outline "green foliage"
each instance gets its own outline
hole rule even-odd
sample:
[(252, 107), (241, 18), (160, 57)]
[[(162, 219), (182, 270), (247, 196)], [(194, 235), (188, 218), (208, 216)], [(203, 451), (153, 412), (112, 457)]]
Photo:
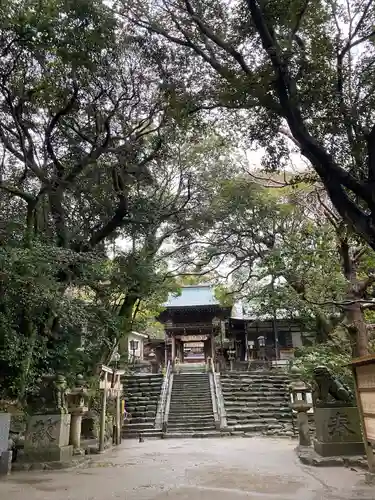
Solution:
[(313, 369), (319, 365), (324, 365), (345, 384), (352, 388), (354, 383), (352, 373), (349, 364), (351, 360), (351, 352), (349, 346), (332, 342), (306, 347), (295, 349), (295, 360), (293, 360), (292, 365), (298, 368), (301, 373), (302, 379), (310, 383), (313, 379)]
[(150, 65), (142, 49), (131, 40), (113, 8), (100, 0), (59, 1), (13, 0), (0, 5), (0, 38), (2, 42), (2, 61), (0, 67), (0, 208), (2, 215), (0, 230), (0, 390), (5, 396), (23, 399), (28, 391), (34, 391), (37, 377), (44, 372), (60, 371), (72, 378), (78, 371), (89, 377), (98, 363), (107, 361), (116, 344), (132, 329), (152, 331), (152, 335), (162, 336), (162, 329), (153, 320), (170, 289), (175, 288), (171, 261), (188, 259), (192, 239), (211, 224), (207, 208), (219, 181), (211, 172), (229, 172), (225, 156), (229, 146), (216, 134), (205, 134), (199, 118), (182, 113), (172, 91), (163, 85), (163, 70)]
[(231, 292), (229, 288), (223, 285), (216, 285), (214, 291), (214, 295), (217, 300), (218, 300), (222, 307), (227, 307), (229, 308), (233, 306), (234, 302), (234, 296)]
[(373, 110), (375, 106), (373, 87), (375, 51), (374, 38), (375, 12), (371, 1), (348, 0), (344, 3), (336, 0), (317, 1), (293, 0), (254, 1), (198, 0), (194, 1), (166, 0), (162, 1), (121, 1), (119, 10), (135, 40), (140, 43), (151, 64), (163, 66), (166, 84), (188, 113), (191, 109), (201, 112), (205, 120), (218, 129), (223, 130), (234, 143), (253, 149), (263, 148), (263, 167), (270, 171), (283, 170), (293, 164), (297, 152), (306, 159), (324, 185), (335, 207), (348, 225), (375, 250), (375, 241), (372, 187), (374, 124)]
[[(3, 396), (24, 398), (26, 391), (33, 391), (36, 380), (42, 373), (58, 371), (73, 377), (78, 373), (91, 374), (95, 366), (100, 360), (100, 353), (114, 341), (119, 325), (116, 318), (98, 304), (83, 300), (74, 293), (74, 289), (87, 287), (106, 276), (102, 259), (92, 254), (80, 256), (73, 252), (41, 244), (36, 242), (32, 248), (0, 247), (1, 290), (0, 305), (0, 385)], [(73, 267), (76, 273), (75, 278), (68, 286), (61, 281), (61, 277), (70, 272)], [(80, 350), (82, 341), (85, 345), (84, 351)]]

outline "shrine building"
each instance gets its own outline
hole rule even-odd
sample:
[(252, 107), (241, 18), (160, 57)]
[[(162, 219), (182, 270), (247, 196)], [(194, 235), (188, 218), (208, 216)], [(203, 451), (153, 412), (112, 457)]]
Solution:
[[(248, 364), (252, 362), (261, 361), (270, 363), (285, 362), (293, 356), (294, 348), (302, 346), (302, 326), (298, 320), (269, 318), (256, 319), (245, 315), (241, 304), (236, 304), (232, 307), (223, 307), (216, 298), (214, 292), (214, 286), (206, 284), (182, 286), (180, 294), (170, 294), (162, 312), (157, 319), (164, 325), (165, 333), (165, 340), (149, 341), (159, 353), (159, 359), (162, 364), (167, 364), (168, 360), (174, 362), (177, 358), (180, 363), (190, 363), (205, 362), (209, 356), (215, 361), (219, 358), (239, 364)], [(163, 350), (164, 360), (160, 359)]]

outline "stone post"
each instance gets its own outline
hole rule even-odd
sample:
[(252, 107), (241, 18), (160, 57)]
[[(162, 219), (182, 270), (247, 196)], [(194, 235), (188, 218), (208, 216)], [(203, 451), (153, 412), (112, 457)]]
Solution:
[(83, 455), (83, 450), (81, 450), (81, 437), (82, 417), (88, 410), (88, 392), (86, 387), (84, 387), (84, 381), (82, 375), (78, 375), (76, 379), (76, 387), (67, 393), (68, 410), (71, 415), (70, 429), (69, 444), (73, 446), (73, 453), (77, 455), (79, 454)]
[(104, 378), (103, 382), (101, 408), (100, 423), (99, 446), (99, 452), (100, 452), (104, 451), (105, 441), (106, 419), (107, 396), (108, 387), (106, 386), (108, 385), (107, 378), (107, 371), (104, 371)]
[(292, 409), (297, 412), (297, 424), (299, 436), (299, 446), (311, 446), (311, 441), (308, 417), (308, 412), (313, 405), (307, 402), (307, 394), (311, 392), (311, 388), (300, 379), (300, 375), (298, 369), (293, 369), (290, 374), (294, 377), (294, 381), (290, 384), (289, 388), (291, 392), (293, 401), (291, 405)]
[(124, 375), (124, 370), (116, 370), (113, 375), (113, 389), (115, 393), (116, 402), (115, 407), (115, 428), (114, 443), (117, 445), (121, 444), (122, 419), (121, 416), (122, 415), (121, 408), (121, 396), (123, 389), (121, 382), (121, 375)]
[(73, 447), (74, 453), (80, 452), (81, 448), (80, 444), (81, 436), (82, 414), (80, 413), (76, 413), (72, 412), (71, 415), (70, 438), (70, 443)]
[(311, 442), (308, 417), (307, 411), (311, 408), (311, 405), (307, 403), (302, 400), (298, 400), (292, 404), (292, 408), (297, 411), (297, 424), (299, 436), (299, 446), (311, 446)]
[(0, 476), (9, 474), (11, 470), (12, 455), (12, 451), (8, 451), (9, 436), (11, 417), (10, 413), (0, 412)]

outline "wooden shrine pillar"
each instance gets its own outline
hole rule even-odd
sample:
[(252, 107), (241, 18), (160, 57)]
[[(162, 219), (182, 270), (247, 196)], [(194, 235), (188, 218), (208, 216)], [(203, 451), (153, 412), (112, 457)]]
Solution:
[(172, 364), (174, 363), (176, 356), (176, 340), (174, 335), (172, 335), (172, 347), (171, 358)]
[(211, 355), (210, 353), (213, 362), (215, 362), (215, 336), (213, 332), (210, 337), (211, 343)]

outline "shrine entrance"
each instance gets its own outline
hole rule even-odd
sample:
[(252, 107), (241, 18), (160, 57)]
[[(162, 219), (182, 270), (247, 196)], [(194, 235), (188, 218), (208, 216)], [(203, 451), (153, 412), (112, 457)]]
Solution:
[(183, 362), (189, 363), (202, 362), (205, 360), (204, 342), (197, 342), (191, 341), (193, 342), (183, 342)]
[(209, 357), (214, 358), (215, 352), (215, 343), (214, 336), (212, 333), (205, 335), (195, 334), (183, 335), (179, 334), (171, 335), (168, 343), (170, 348), (166, 352), (167, 357), (173, 361), (178, 358), (181, 363), (205, 363)]

